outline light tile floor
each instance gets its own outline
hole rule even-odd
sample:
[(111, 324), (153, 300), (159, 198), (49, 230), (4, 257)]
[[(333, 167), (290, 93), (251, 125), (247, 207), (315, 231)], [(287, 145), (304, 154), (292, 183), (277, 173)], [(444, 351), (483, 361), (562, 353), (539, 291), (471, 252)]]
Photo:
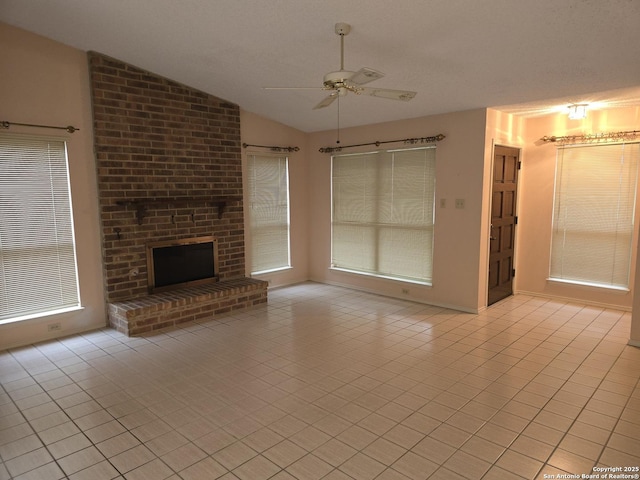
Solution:
[(142, 338), (128, 338), (108, 328), (0, 353), (0, 479), (237, 479), (245, 480), (278, 479), (475, 479), (558, 478), (557, 473), (592, 474), (594, 467), (630, 467), (635, 474), (640, 463), (640, 349), (627, 346), (630, 313), (524, 296), (513, 296), (476, 315), (324, 285), (309, 283), (270, 291), (269, 304), (199, 324), (189, 324)]

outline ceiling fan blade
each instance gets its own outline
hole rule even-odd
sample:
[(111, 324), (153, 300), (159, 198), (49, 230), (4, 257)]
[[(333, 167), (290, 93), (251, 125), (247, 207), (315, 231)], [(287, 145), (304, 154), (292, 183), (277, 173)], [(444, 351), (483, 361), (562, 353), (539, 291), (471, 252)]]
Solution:
[(371, 82), (380, 78), (384, 77), (384, 73), (374, 70), (370, 68), (364, 67), (356, 72), (348, 79), (350, 83), (357, 85), (362, 85)]
[(385, 73), (366, 67), (364, 67), (355, 72), (344, 69), (344, 37), (350, 32), (351, 26), (345, 23), (337, 23), (335, 26), (335, 33), (340, 36), (340, 70), (329, 72), (323, 76), (323, 87), (261, 87), (266, 90), (327, 90), (331, 93), (318, 103), (313, 109), (321, 109), (330, 105), (340, 96), (346, 95), (350, 92), (395, 100), (408, 101), (415, 97), (418, 92), (380, 88), (371, 88), (361, 86), (379, 79), (385, 76)]
[(332, 93), (332, 94), (327, 97), (326, 97), (313, 108), (314, 110), (317, 109), (324, 108), (328, 106), (334, 102), (338, 97), (338, 93)]
[(416, 96), (417, 92), (400, 90), (386, 89), (379, 89), (367, 87), (363, 87), (365, 88), (358, 89), (357, 93), (371, 96), (391, 99), (396, 100), (408, 101), (412, 99)]

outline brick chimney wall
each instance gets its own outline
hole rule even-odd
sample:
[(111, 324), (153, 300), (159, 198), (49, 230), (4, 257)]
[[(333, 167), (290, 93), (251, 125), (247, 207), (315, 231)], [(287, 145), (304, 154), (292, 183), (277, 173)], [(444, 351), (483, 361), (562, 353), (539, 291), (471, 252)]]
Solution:
[[(239, 106), (101, 54), (89, 52), (89, 61), (101, 220), (103, 233), (103, 257), (107, 298), (108, 302), (133, 299), (148, 295), (146, 245), (151, 242), (211, 235), (218, 239), (219, 276), (222, 281), (245, 276), (240, 129)], [(227, 202), (220, 217), (217, 204), (222, 198)], [(129, 201), (147, 202), (141, 210)]]

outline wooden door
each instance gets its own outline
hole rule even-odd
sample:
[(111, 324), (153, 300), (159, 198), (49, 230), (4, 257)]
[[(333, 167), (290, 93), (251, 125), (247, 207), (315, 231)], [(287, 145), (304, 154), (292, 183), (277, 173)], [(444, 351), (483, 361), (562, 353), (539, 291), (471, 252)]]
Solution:
[(516, 206), (518, 172), (520, 167), (519, 150), (515, 148), (500, 146), (495, 146), (494, 153), (494, 167), (492, 192), (489, 269), (488, 306), (513, 294), (513, 279), (515, 275), (514, 256), (516, 223), (517, 225)]

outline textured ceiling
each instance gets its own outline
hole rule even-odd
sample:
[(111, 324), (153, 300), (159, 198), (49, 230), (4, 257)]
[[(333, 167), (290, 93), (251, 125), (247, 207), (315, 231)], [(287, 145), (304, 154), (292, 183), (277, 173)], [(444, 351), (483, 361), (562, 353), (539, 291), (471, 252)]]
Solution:
[(336, 128), (337, 102), (321, 110), (312, 109), (327, 93), (320, 90), (264, 90), (264, 86), (321, 87), (323, 74), (340, 69), (339, 38), (333, 31), (336, 21), (352, 24), (352, 31), (345, 39), (345, 68), (352, 71), (364, 66), (384, 72), (386, 76), (367, 86), (418, 91), (416, 98), (406, 102), (350, 94), (340, 100), (340, 125), (346, 127), (484, 107), (500, 107), (519, 114), (541, 114), (568, 103), (599, 99), (601, 108), (609, 100), (622, 104), (640, 105), (640, 0), (623, 0), (349, 0), (0, 0), (0, 20), (77, 48), (103, 53), (238, 104), (241, 108), (308, 132)]

